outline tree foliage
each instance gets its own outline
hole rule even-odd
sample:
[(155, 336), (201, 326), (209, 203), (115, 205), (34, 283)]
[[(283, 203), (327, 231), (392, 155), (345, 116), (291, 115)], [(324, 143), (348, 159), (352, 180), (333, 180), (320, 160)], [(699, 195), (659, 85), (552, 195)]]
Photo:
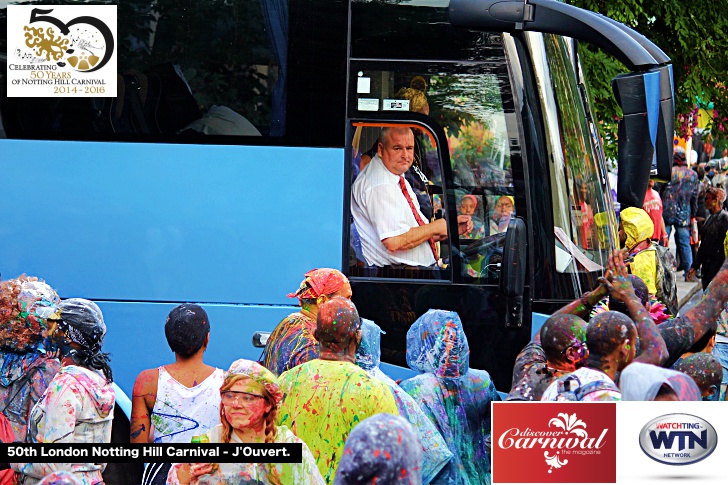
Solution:
[[(694, 128), (694, 115), (699, 107), (706, 108), (712, 103), (715, 115), (707, 127), (718, 138), (725, 138), (728, 133), (728, 94), (726, 90), (728, 67), (728, 18), (725, 14), (728, 10), (728, 0), (694, 0), (687, 2), (680, 0), (566, 0), (572, 5), (601, 13), (629, 26), (650, 39), (671, 57), (673, 63), (676, 113), (676, 133), (681, 136), (691, 136)], [(579, 48), (589, 90), (605, 141), (607, 156), (616, 154), (616, 121), (622, 114), (611, 91), (611, 78), (628, 70), (616, 59), (592, 46), (582, 43)]]

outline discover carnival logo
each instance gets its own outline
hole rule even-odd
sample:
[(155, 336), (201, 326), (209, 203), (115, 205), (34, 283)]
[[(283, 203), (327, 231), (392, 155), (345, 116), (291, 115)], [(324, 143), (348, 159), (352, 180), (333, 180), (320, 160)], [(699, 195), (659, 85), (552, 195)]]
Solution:
[(7, 40), (8, 68), (7, 85), (9, 97), (115, 97), (117, 76), (115, 39), (116, 23), (116, 5), (10, 5), (7, 9)]
[(669, 465), (686, 465), (698, 462), (708, 457), (715, 449), (717, 445), (717, 434), (715, 428), (707, 421), (697, 416), (686, 414), (670, 414), (661, 416), (650, 421), (640, 430), (639, 443), (642, 450), (647, 456), (658, 462)]
[[(493, 483), (529, 483), (610, 482), (616, 479), (615, 409), (612, 403), (579, 404), (549, 403), (494, 403), (493, 430)], [(522, 463), (532, 463), (527, 468)]]

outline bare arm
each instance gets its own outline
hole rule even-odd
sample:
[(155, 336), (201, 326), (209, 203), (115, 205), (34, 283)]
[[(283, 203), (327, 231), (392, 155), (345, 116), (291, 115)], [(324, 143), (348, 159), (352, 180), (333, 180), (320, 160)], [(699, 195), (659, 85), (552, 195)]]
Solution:
[(572, 314), (580, 317), (584, 319), (588, 319), (589, 314), (596, 304), (598, 304), (609, 292), (607, 288), (604, 284), (600, 284), (596, 289), (585, 294), (582, 298), (575, 300), (556, 311), (553, 315), (560, 314)]
[(728, 257), (722, 265), (721, 269), (708, 286), (701, 300), (681, 318), (687, 321), (692, 325), (694, 333), (694, 341), (699, 340), (704, 334), (708, 326), (707, 323), (716, 321), (728, 301)]
[(156, 400), (157, 384), (159, 372), (158, 369), (148, 369), (140, 373), (135, 382), (132, 395), (132, 407), (130, 427), (130, 443), (149, 443), (150, 438), (151, 414)]
[(388, 238), (381, 240), (389, 252), (395, 252), (414, 248), (425, 242), (432, 237), (436, 240), (440, 240), (447, 237), (447, 225), (445, 219), (438, 219), (436, 221), (416, 227), (411, 228), (409, 231), (401, 235)]
[(623, 253), (617, 249), (609, 257), (608, 270), (615, 276), (611, 283), (604, 280), (610, 291), (610, 297), (624, 302), (637, 328), (641, 349), (640, 355), (636, 357), (635, 361), (661, 366), (668, 359), (668, 353), (666, 345), (651, 316), (635, 293), (629, 278), (626, 266), (623, 260)]

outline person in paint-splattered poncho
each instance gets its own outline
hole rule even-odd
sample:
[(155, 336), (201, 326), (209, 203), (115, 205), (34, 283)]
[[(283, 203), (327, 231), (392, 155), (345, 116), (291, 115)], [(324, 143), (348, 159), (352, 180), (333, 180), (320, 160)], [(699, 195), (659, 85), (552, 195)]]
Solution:
[(262, 360), (263, 365), (277, 375), (305, 362), (318, 358), (320, 353), (319, 345), (314, 336), (319, 305), (332, 298), (339, 296), (349, 299), (352, 295), (351, 287), (346, 276), (338, 270), (326, 268), (312, 270), (305, 274), (305, 278), (296, 292), (286, 295), (290, 298), (298, 297), (301, 310), (289, 315), (280, 322), (271, 334), (266, 345)]
[(700, 390), (692, 378), (681, 372), (652, 365), (636, 362), (625, 368), (620, 377), (620, 386), (622, 393), (622, 401), (661, 401), (665, 400), (690, 401), (700, 401), (701, 397)]
[(0, 410), (7, 418), (17, 439), (23, 441), (27, 430), (27, 420), (31, 409), (44, 393), (49, 384), (60, 368), (60, 361), (45, 352), (44, 345), (44, 334), (49, 331), (49, 320), (57, 312), (60, 299), (55, 291), (50, 286), (34, 277), (24, 277), (3, 281), (0, 285)]
[(402, 382), (401, 387), (418, 402), (429, 419), (434, 422), (453, 453), (453, 458), (430, 483), (437, 484), (464, 484), (468, 483), (491, 484), (490, 457), (486, 442), (491, 430), (490, 413), (491, 402), (501, 400), (489, 375), (486, 371), (469, 368), (469, 347), (459, 316), (454, 312), (439, 310), (429, 310), (412, 325), (407, 334), (407, 362), (410, 368), (423, 373)]
[(422, 462), (422, 450), (416, 431), (404, 418), (388, 414), (379, 414), (365, 420), (356, 426), (347, 439), (342, 458), (333, 485), (388, 484), (386, 485), (421, 485), (423, 481), (420, 466)]
[(167, 475), (167, 483), (171, 485), (189, 484), (210, 485), (244, 484), (249, 485), (323, 485), (323, 480), (307, 445), (286, 427), (274, 425), (282, 396), (274, 375), (258, 363), (240, 358), (230, 366), (220, 391), (220, 423), (205, 433), (210, 443), (302, 443), (302, 463), (186, 463), (174, 465)]
[(354, 364), (356, 350), (361, 340), (360, 319), (353, 302), (342, 298), (335, 298), (321, 305), (317, 318), (316, 337), (321, 347), (321, 357), (292, 368), (280, 376), (279, 384), (284, 396), (278, 418), (278, 424), (288, 426), (296, 435), (307, 443), (326, 482), (332, 484), (347, 437), (356, 424), (371, 416), (380, 413), (399, 414), (393, 395), (385, 383), (369, 375), (362, 369)]
[[(73, 298), (61, 302), (59, 306), (61, 313), (53, 338), (59, 341), (63, 367), (50, 384), (42, 398), (31, 411), (26, 442), (35, 443), (109, 443), (111, 439), (111, 430), (115, 400), (114, 390), (111, 386), (112, 376), (107, 354), (100, 351), (106, 330), (101, 311), (95, 303), (85, 299)], [(106, 463), (11, 463), (11, 467), (24, 475), (24, 484), (35, 484), (48, 474), (62, 470), (73, 472), (83, 485), (103, 484), (102, 472)]]
[(452, 459), (452, 454), (440, 433), (435, 426), (424, 413), (415, 400), (379, 368), (381, 352), (380, 343), (382, 331), (378, 325), (368, 319), (362, 319), (362, 341), (356, 353), (356, 363), (370, 374), (386, 383), (392, 392), (401, 416), (407, 420), (414, 428), (421, 444), (422, 452), (421, 474), (423, 483), (430, 483), (439, 472)]

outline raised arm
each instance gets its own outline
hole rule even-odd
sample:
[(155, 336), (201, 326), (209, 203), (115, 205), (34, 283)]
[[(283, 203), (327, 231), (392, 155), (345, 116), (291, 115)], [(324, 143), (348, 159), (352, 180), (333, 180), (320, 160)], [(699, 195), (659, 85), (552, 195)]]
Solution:
[(689, 322), (693, 329), (694, 333), (694, 341), (699, 340), (704, 334), (707, 328), (707, 322), (712, 322), (716, 321), (728, 301), (728, 257), (724, 262), (720, 270), (706, 289), (700, 302), (687, 312), (684, 316), (677, 317)]
[(668, 359), (668, 353), (666, 345), (651, 316), (635, 293), (629, 278), (622, 251), (616, 250), (609, 255), (608, 271), (612, 273), (612, 281), (604, 280), (604, 284), (609, 288), (610, 296), (625, 303), (632, 318), (636, 325), (640, 342), (641, 352), (635, 359), (635, 361), (661, 366)]

